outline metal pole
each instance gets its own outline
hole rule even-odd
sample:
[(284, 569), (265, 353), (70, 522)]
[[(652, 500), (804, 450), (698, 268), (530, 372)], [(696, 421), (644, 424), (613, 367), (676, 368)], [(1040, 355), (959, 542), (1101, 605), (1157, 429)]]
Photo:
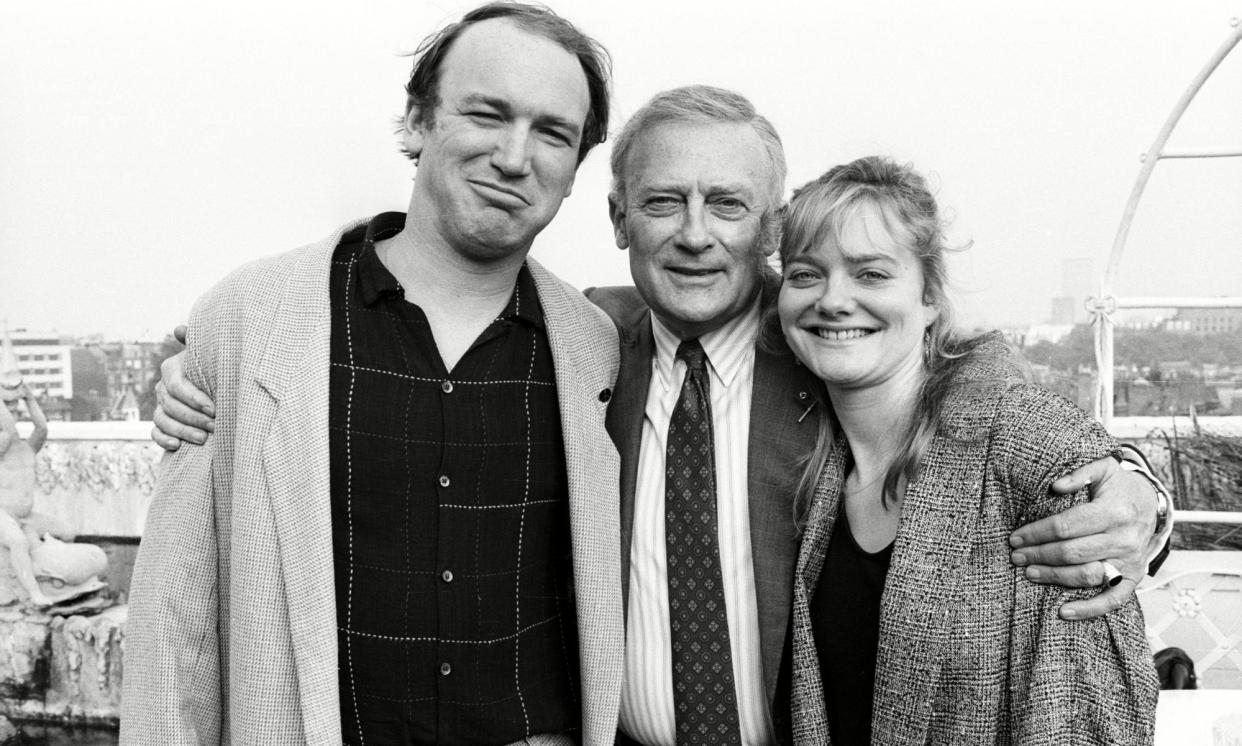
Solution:
[[(1242, 25), (1235, 18), (1231, 23), (1233, 29), (1192, 81), (1176, 104), (1145, 155), (1142, 166), (1124, 210), (1101, 282), (1098, 305), (1111, 302), (1113, 283), (1116, 277), (1128, 235), (1138, 204), (1149, 179), (1173, 130), (1195, 96), (1220, 63), (1242, 39)], [(1107, 311), (1096, 317), (1096, 354), (1099, 380), (1096, 390), (1099, 398), (1094, 407), (1096, 415), (1107, 428), (1113, 416), (1113, 355), (1112, 322)]]

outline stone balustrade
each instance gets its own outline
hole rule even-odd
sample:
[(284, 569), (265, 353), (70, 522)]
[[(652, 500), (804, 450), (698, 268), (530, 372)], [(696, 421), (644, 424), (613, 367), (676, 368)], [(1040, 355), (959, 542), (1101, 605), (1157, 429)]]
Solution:
[[(49, 440), (38, 456), (36, 510), (58, 517), (80, 535), (106, 543), (110, 539), (131, 549), (127, 552), (112, 548), (109, 584), (123, 598), (128, 588), (128, 573), (136, 541), (140, 537), (158, 477), (161, 450), (149, 440), (150, 422), (51, 423), (49, 427)], [(119, 605), (92, 616), (51, 617), (14, 607), (0, 607), (0, 714), (23, 720), (53, 720), (79, 722), (115, 723), (119, 713), (126, 606)], [(1194, 425), (1186, 418), (1117, 418), (1111, 428), (1116, 437), (1137, 443), (1159, 463), (1164, 439), (1149, 437), (1153, 431), (1171, 431), (1175, 425), (1182, 435), (1194, 432)], [(1201, 418), (1198, 425), (1216, 433), (1242, 435), (1242, 417)]]

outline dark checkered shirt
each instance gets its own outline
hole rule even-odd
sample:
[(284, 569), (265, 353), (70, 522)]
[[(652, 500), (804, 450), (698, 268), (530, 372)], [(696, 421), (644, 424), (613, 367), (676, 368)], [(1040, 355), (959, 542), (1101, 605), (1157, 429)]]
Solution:
[(330, 402), (332, 506), (343, 732), (347, 743), (508, 743), (533, 734), (579, 730), (577, 631), (573, 600), (566, 472), (553, 367), (543, 316), (530, 272), (523, 265), (509, 304), (448, 374), (421, 308), (404, 300), (402, 287), (378, 259), (373, 242), (401, 231), (405, 215), (387, 212), (345, 236), (334, 253), (331, 280), (332, 321)]

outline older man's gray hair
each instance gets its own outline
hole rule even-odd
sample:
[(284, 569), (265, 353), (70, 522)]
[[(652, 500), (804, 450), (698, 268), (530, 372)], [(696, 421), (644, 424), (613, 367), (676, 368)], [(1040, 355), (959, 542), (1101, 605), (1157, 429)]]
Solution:
[(739, 123), (749, 124), (759, 136), (769, 157), (771, 168), (769, 191), (769, 209), (774, 212), (782, 205), (786, 172), (786, 164), (782, 143), (772, 124), (757, 112), (753, 104), (745, 97), (733, 91), (706, 85), (691, 85), (668, 90), (657, 94), (630, 117), (616, 139), (611, 155), (612, 184), (610, 198), (622, 205), (626, 197), (625, 171), (626, 159), (636, 140), (644, 133), (662, 124), (684, 124)]

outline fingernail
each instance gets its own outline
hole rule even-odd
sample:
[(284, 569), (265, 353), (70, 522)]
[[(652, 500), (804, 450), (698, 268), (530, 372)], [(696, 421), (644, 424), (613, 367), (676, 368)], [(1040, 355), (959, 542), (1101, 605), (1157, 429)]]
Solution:
[(1029, 579), (1033, 581), (1042, 579), (1042, 571), (1038, 569), (1033, 567), (1025, 568), (1025, 576)]
[(201, 435), (196, 434), (190, 437), (193, 442), (198, 445), (203, 445), (205, 442), (205, 437)]
[(1009, 542), (1012, 548), (1020, 548), (1024, 546), (1026, 542), (1024, 541), (1023, 537), (1017, 534), (1011, 534), (1009, 538)]
[(1079, 615), (1074, 609), (1069, 609), (1061, 608), (1060, 614), (1063, 619), (1072, 620), (1077, 619)]
[(1084, 478), (1083, 482), (1082, 487), (1086, 487), (1090, 485), (1092, 481), (1090, 478)]
[(215, 411), (213, 406), (209, 405), (203, 407), (203, 412), (209, 416), (215, 418)]
[(1012, 552), (1011, 555), (1011, 561), (1015, 564), (1019, 565), (1023, 565), (1027, 563), (1027, 558), (1025, 554), (1021, 552)]

